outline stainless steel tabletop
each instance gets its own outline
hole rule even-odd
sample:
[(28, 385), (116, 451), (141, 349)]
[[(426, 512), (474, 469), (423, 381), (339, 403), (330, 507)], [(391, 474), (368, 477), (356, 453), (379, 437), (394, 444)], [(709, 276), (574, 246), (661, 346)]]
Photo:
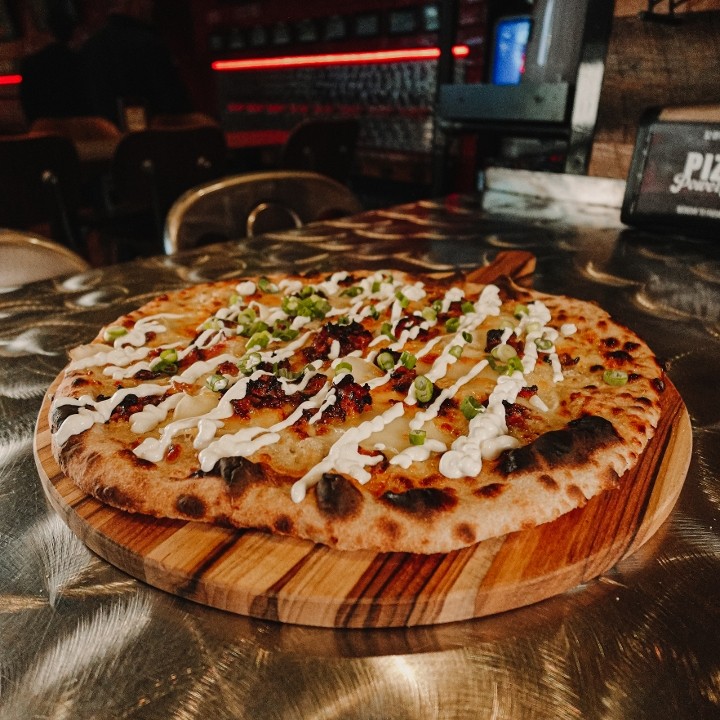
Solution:
[[(482, 207), (478, 199), (454, 198), (377, 211), (292, 232), (122, 265), (0, 293), (0, 719), (33, 718), (303, 718), (477, 718), (481, 719), (570, 718), (718, 718), (720, 709), (720, 244), (622, 229), (615, 210), (500, 194)], [(237, 616), (182, 600), (142, 584), (90, 553), (46, 504), (32, 455), (33, 428), (43, 394), (66, 361), (66, 349), (93, 338), (99, 326), (164, 291), (207, 280), (267, 271), (391, 266), (418, 270), (473, 267), (490, 259), (501, 249), (526, 249), (538, 255), (535, 288), (596, 300), (645, 338), (661, 358), (691, 411), (695, 448), (685, 487), (669, 520), (646, 546), (600, 579), (534, 606), (479, 620), (401, 630), (335, 630), (286, 625)]]

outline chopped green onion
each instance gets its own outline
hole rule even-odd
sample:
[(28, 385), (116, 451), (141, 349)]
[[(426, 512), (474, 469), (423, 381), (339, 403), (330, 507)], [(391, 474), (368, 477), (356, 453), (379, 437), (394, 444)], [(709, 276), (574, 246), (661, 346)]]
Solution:
[(369, 316), (373, 319), (378, 319), (380, 314), (375, 305), (370, 305), (368, 311), (369, 312)]
[(103, 337), (106, 342), (111, 342), (127, 334), (127, 329), (121, 326), (111, 326), (105, 330)]
[(517, 355), (515, 348), (505, 343), (501, 343), (491, 349), (491, 356), (502, 362), (506, 362)]
[(278, 319), (274, 325), (272, 331), (273, 336), (281, 340), (288, 341), (295, 339), (299, 335), (299, 331), (291, 327), (288, 323)]
[(457, 317), (451, 317), (446, 321), (445, 326), (445, 330), (448, 332), (455, 332), (459, 329), (460, 319)]
[(461, 310), (463, 314), (467, 314), (471, 313), (475, 311), (475, 307), (473, 303), (469, 301), (464, 301), (461, 305)]
[(253, 334), (247, 341), (247, 347), (248, 349), (256, 347), (265, 348), (269, 343), (271, 338), (270, 334), (267, 330), (263, 330)]
[(292, 381), (297, 380), (304, 375), (304, 371), (302, 370), (294, 372), (287, 368), (277, 368), (273, 371), (276, 377), (286, 379)]
[(536, 321), (534, 321), (526, 324), (525, 329), (526, 333), (537, 332), (542, 329), (542, 324)]
[(338, 318), (338, 325), (343, 326), (347, 326), (351, 324), (351, 321), (349, 316), (347, 315), (343, 315)]
[(304, 299), (309, 297), (315, 294), (315, 288), (310, 285), (302, 287), (299, 293), (300, 298)]
[(523, 367), (521, 359), (517, 356), (509, 358), (508, 363), (507, 375), (511, 375), (513, 371), (518, 371), (523, 372)]
[(412, 369), (415, 367), (417, 359), (414, 354), (408, 351), (404, 351), (401, 353), (400, 360), (401, 364), (408, 369)]
[(392, 354), (390, 352), (384, 351), (379, 354), (376, 359), (376, 363), (382, 370), (389, 371), (393, 369), (395, 365), (395, 361)]
[(529, 310), (527, 306), (523, 304), (517, 304), (513, 312), (514, 316), (519, 319), (524, 315), (529, 315)]
[(392, 332), (392, 326), (390, 322), (384, 322), (381, 327), (380, 331), (382, 335), (385, 335), (392, 339), (396, 339)]
[(400, 305), (403, 309), (407, 308), (410, 303), (410, 299), (400, 291), (395, 292), (395, 296), (398, 301)]
[(236, 304), (241, 301), (241, 297), (238, 293), (233, 293), (230, 297), (229, 301), (229, 305), (231, 306)]
[(415, 392), (417, 400), (424, 403), (429, 402), (432, 398), (434, 391), (434, 384), (426, 376), (422, 375), (415, 378), (414, 383)]
[(474, 396), (470, 395), (463, 399), (460, 405), (460, 409), (467, 420), (471, 420), (486, 409), (484, 407)]
[(553, 342), (546, 338), (537, 338), (534, 342), (538, 349), (542, 351), (547, 351), (553, 348)]
[(247, 375), (252, 374), (254, 368), (259, 365), (262, 359), (260, 354), (257, 352), (252, 352), (242, 357), (237, 365), (240, 371)]
[(228, 386), (228, 378), (221, 374), (214, 374), (209, 376), (206, 380), (206, 386), (214, 392), (218, 392), (227, 388)]
[(465, 331), (463, 331), (462, 336), (466, 343), (472, 343), (473, 339), (473, 335), (469, 332)]
[(258, 283), (258, 288), (264, 293), (268, 293), (273, 294), (279, 292), (279, 287), (274, 283), (264, 276), (259, 278)]
[(421, 315), (424, 319), (429, 322), (435, 321), (437, 318), (437, 311), (433, 307), (427, 306), (423, 308)]
[(409, 434), (409, 438), (410, 444), (416, 446), (420, 446), (425, 443), (426, 435), (426, 430), (412, 430)]
[(239, 324), (246, 325), (254, 322), (257, 318), (256, 312), (252, 308), (248, 307), (240, 311), (236, 319)]
[(345, 296), (353, 298), (361, 294), (363, 291), (362, 287), (356, 285), (347, 288), (343, 290), (340, 294), (341, 296)]
[(443, 304), (442, 301), (438, 299), (438, 300), (433, 301), (431, 308), (437, 313), (441, 312)]
[(619, 370), (606, 370), (603, 374), (603, 379), (606, 384), (613, 386), (617, 386), (617, 387), (625, 385), (628, 381), (629, 377), (625, 371)]
[(491, 369), (499, 373), (505, 373), (507, 370), (507, 365), (502, 363), (497, 360), (491, 354), (486, 356), (486, 358)]
[(500, 328), (503, 329), (513, 329), (516, 327), (515, 326), (511, 320), (507, 319), (503, 319), (500, 323)]
[(449, 354), (458, 359), (460, 358), (463, 352), (463, 347), (459, 345), (452, 345), (449, 350)]
[(353, 369), (352, 364), (346, 361), (342, 361), (335, 366), (335, 373), (340, 374), (346, 372), (352, 372)]
[(371, 291), (372, 293), (376, 293), (380, 291), (381, 287), (381, 282), (376, 280), (372, 283), (371, 287)]
[(151, 363), (151, 368), (153, 371), (166, 372), (174, 372), (177, 368), (178, 355), (176, 350), (173, 347), (162, 351), (158, 357)]
[(203, 330), (219, 330), (223, 328), (224, 324), (221, 319), (216, 317), (212, 317), (205, 320), (200, 327)]

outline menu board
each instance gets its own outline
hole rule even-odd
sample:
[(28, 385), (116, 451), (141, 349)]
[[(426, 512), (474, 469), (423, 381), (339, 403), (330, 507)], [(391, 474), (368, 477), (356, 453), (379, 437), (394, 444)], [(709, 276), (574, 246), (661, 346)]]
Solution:
[(705, 234), (717, 231), (720, 226), (720, 108), (708, 106), (701, 108), (652, 109), (644, 116), (639, 128), (622, 211), (622, 219), (626, 224), (662, 227), (693, 233)]

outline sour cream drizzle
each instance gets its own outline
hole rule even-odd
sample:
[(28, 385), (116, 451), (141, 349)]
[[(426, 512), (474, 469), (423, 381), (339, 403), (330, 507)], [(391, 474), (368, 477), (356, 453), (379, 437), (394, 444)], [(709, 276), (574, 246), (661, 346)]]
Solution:
[[(270, 373), (259, 369), (246, 376), (225, 376), (225, 392), (207, 413), (207, 394), (198, 400), (184, 391), (174, 392), (155, 405), (147, 405), (129, 418), (132, 432), (147, 433), (165, 421), (184, 399), (182, 417), (165, 424), (158, 437), (147, 437), (133, 452), (140, 458), (160, 463), (177, 434), (195, 432), (194, 444), (203, 471), (210, 472), (221, 457), (249, 456), (265, 446), (278, 442), (282, 431), (299, 420), (310, 409), (309, 423), (314, 425), (337, 399), (335, 383), (342, 375), (338, 374), (311, 398), (301, 403), (287, 418), (268, 427), (254, 426), (216, 437), (225, 420), (233, 415), (232, 401), (244, 398), (250, 382)], [(559, 331), (549, 326), (550, 312), (542, 302), (535, 301), (512, 328), (505, 329), (501, 342), (506, 343), (514, 333), (524, 339), (522, 370), (498, 377), (485, 409), (469, 422), (468, 435), (456, 438), (449, 450), (444, 442), (430, 437), (421, 445), (409, 445), (390, 458), (390, 463), (407, 469), (412, 463), (426, 460), (434, 453), (441, 453), (439, 471), (449, 479), (476, 475), (481, 471), (483, 461), (519, 444), (506, 430), (504, 401), (512, 404), (538, 362), (538, 340), (550, 361), (554, 383), (563, 380), (562, 367), (554, 345), (558, 337), (571, 335), (578, 330), (572, 323), (563, 324)], [(384, 343), (389, 350), (400, 353), (409, 341), (438, 323), (428, 317), (396, 333), (397, 322), (405, 316), (403, 303), (420, 301), (426, 294), (422, 284), (402, 285), (380, 272), (357, 282), (349, 306), (331, 309), (327, 317), (341, 315), (358, 322), (372, 314), (389, 311), (394, 338), (381, 334), (370, 343), (370, 347)], [(406, 397), (383, 412), (345, 431), (329, 450), (325, 458), (292, 486), (291, 498), (298, 503), (326, 472), (337, 471), (365, 484), (372, 477), (367, 468), (381, 462), (384, 456), (360, 453), (360, 444), (404, 415), (417, 402), (413, 384)], [(104, 372), (116, 379), (133, 376), (138, 370), (151, 368), (145, 360), (152, 350), (145, 346), (147, 333), (163, 333), (167, 328), (160, 320), (183, 318), (179, 315), (163, 313), (139, 320), (132, 329), (95, 354), (71, 362), (69, 372), (105, 365)], [(487, 285), (470, 311), (460, 316), (454, 336), (438, 335), (413, 354), (421, 361), (442, 341), (444, 346), (424, 375), (434, 383), (441, 381), (458, 358), (454, 347), (462, 349), (487, 317), (500, 315), (501, 303), (497, 286)], [(63, 398), (52, 407), (77, 406), (78, 412), (65, 419), (55, 436), (58, 444), (98, 423), (107, 422), (114, 408), (128, 396), (165, 395), (172, 386), (147, 383), (119, 390), (106, 400), (94, 401), (88, 394), (76, 399)], [(198, 328), (197, 338), (182, 350), (177, 343), (159, 348), (178, 347), (179, 361), (195, 349), (209, 348), (236, 332), (233, 324), (243, 309), (243, 298), (255, 294), (257, 286), (248, 280), (235, 286), (241, 300), (221, 309)], [(481, 359), (451, 385), (443, 389), (429, 407), (413, 414), (408, 423), (410, 430), (418, 430), (437, 417), (440, 406), (485, 369), (489, 361)], [(192, 385), (227, 362), (237, 364), (241, 359), (230, 353), (221, 353), (207, 360), (196, 361), (170, 380), (171, 385)], [(289, 358), (306, 345), (313, 332), (307, 332), (277, 348), (254, 348), (262, 363), (276, 363)], [(264, 322), (287, 321), (298, 331), (313, 320), (307, 316), (288, 317), (279, 306), (266, 306), (254, 299), (247, 303)], [(324, 365), (319, 359), (306, 369), (300, 380), (277, 377), (287, 395), (302, 391)], [(337, 273), (315, 287), (328, 298), (345, 294), (341, 284), (349, 274)], [(466, 297), (460, 288), (451, 287), (439, 301), (442, 313)], [(333, 368), (343, 360), (338, 340), (332, 341), (328, 363)], [(393, 369), (380, 376), (368, 378), (365, 384), (372, 390), (390, 381)], [(303, 285), (296, 281), (280, 281), (278, 287), (289, 294), (298, 292)], [(359, 350), (349, 355), (369, 364), (379, 351), (370, 349), (364, 356)], [(536, 409), (547, 411), (547, 406), (536, 394), (529, 401)], [(273, 336), (269, 343), (281, 342)]]

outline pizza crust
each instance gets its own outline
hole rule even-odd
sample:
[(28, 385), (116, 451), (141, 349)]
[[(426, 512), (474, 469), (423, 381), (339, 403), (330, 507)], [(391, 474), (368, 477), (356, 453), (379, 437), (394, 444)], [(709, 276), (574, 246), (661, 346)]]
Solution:
[[(63, 471), (85, 492), (110, 505), (129, 512), (251, 528), (302, 538), (340, 549), (428, 553), (449, 552), (483, 540), (548, 522), (586, 503), (589, 498), (616, 486), (638, 459), (658, 424), (663, 371), (647, 345), (593, 303), (526, 290), (501, 282), (502, 311), (474, 329), (472, 343), (435, 384), (436, 392), (451, 387), (488, 356), (489, 328), (519, 305), (541, 304), (549, 310), (553, 329), (572, 324), (576, 332), (558, 335), (556, 359), (562, 367), (562, 381), (554, 383), (551, 363), (539, 363), (525, 379), (538, 389), (506, 406), (506, 422), (517, 445), (483, 461), (478, 475), (449, 478), (440, 471), (440, 452), (405, 467), (390, 462), (408, 443), (407, 423), (401, 418), (371, 434), (357, 445), (359, 452), (379, 459), (366, 467), (367, 483), (336, 467), (325, 467), (300, 503), (293, 499), (292, 486), (326, 460), (330, 448), (347, 434), (407, 398), (406, 377), (375, 388), (369, 406), (362, 390), (368, 383), (336, 383), (336, 403), (325, 402), (330, 420), (311, 424), (306, 415), (279, 433), (279, 439), (252, 452), (221, 457), (212, 467), (202, 467), (203, 454), (192, 447), (198, 428), (178, 433), (156, 463), (138, 457), (137, 448), (144, 438), (158, 439), (161, 428), (174, 421), (172, 409), (158, 427), (141, 434), (131, 432), (130, 411), (115, 411), (107, 420), (64, 439), (62, 429), (86, 397), (99, 404), (118, 391), (163, 381), (169, 395), (180, 391), (195, 397), (202, 391), (180, 380), (187, 366), (164, 378), (147, 377), (149, 370), (119, 379), (106, 371), (113, 364), (89, 365), (83, 360), (113, 349), (101, 332), (91, 346), (75, 353), (57, 390), (51, 411), (52, 447)], [(228, 306), (228, 300), (241, 284), (234, 281), (199, 286), (165, 295), (111, 324), (132, 331), (160, 314), (164, 330), (145, 333), (146, 346), (185, 348), (197, 340), (204, 324)], [(274, 389), (278, 375), (259, 386), (256, 407), (245, 396), (228, 405), (233, 411), (217, 432), (231, 434), (257, 423), (267, 428), (287, 418), (301, 402), (312, 403), (318, 394), (291, 400)], [(456, 397), (450, 397), (435, 420), (427, 424), (428, 437), (449, 446), (469, 429)], [(247, 356), (246, 339), (232, 335), (187, 361), (190, 368), (220, 355)], [(426, 298), (447, 297), (447, 286), (396, 272), (398, 286), (411, 289), (423, 281)], [(498, 372), (487, 366), (462, 389), (486, 396), (498, 381)], [(336, 357), (319, 359), (316, 374), (333, 381), (332, 365), (351, 353), (328, 342), (326, 350)], [(601, 379), (608, 369), (627, 373), (628, 383), (611, 387)], [(425, 371), (441, 357), (442, 340), (417, 362)], [(319, 285), (327, 277), (269, 279), (273, 283)], [(382, 320), (365, 317), (361, 324), (373, 339), (379, 337)], [(483, 287), (456, 282), (468, 299), (477, 298)], [(415, 338), (404, 345), (415, 353), (431, 341)], [(282, 293), (260, 298), (277, 312)], [(302, 326), (299, 333), (324, 327), (328, 317)], [(295, 351), (310, 358), (313, 335)], [(360, 342), (341, 328), (338, 344)], [(142, 401), (124, 400), (135, 413), (142, 410)], [(406, 416), (419, 411), (413, 404), (403, 406)], [(350, 362), (359, 377), (357, 351)], [(407, 311), (424, 303), (412, 299)], [(354, 274), (352, 281), (377, 274)], [(359, 353), (365, 358), (371, 351), (367, 345)], [(218, 369), (214, 367), (202, 375), (202, 381)], [(369, 376), (383, 376), (376, 366)]]

